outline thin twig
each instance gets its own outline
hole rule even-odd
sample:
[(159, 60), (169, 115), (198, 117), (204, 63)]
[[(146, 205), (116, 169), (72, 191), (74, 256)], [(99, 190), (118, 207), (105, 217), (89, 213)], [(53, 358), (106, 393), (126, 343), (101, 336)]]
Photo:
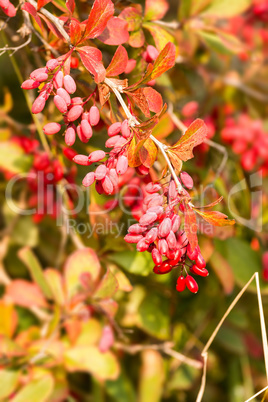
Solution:
[(165, 27), (167, 28), (174, 29), (178, 29), (181, 25), (178, 21), (174, 21), (166, 22), (168, 21), (155, 20), (154, 23)]
[[(50, 21), (54, 23), (58, 30), (69, 45), (71, 45), (70, 37), (69, 36), (65, 30), (64, 27), (64, 22), (60, 20), (59, 19), (59, 18), (55, 16), (43, 7), (38, 10), (38, 11), (48, 18)], [(37, 2), (34, 0), (28, 0), (28, 4), (29, 3), (35, 7), (36, 10), (37, 8)]]
[(17, 51), (25, 47), (31, 42), (32, 38), (32, 34), (31, 32), (27, 35), (29, 35), (28, 39), (22, 44), (17, 46), (11, 47), (13, 46), (9, 47), (8, 45), (4, 46), (6, 47), (0, 48), (0, 56), (1, 56), (7, 51), (13, 51), (10, 55), (9, 53), (9, 57), (13, 56)]
[[(116, 85), (111, 81), (107, 78), (105, 78), (104, 82), (112, 89), (122, 107), (129, 121), (130, 126), (131, 125), (138, 125), (140, 124), (138, 120), (132, 115), (124, 101)], [(179, 193), (183, 192), (183, 189), (181, 183), (180, 183), (171, 163), (167, 154), (165, 150), (165, 145), (163, 144), (159, 141), (152, 135), (150, 135), (150, 139), (157, 145), (164, 157), (168, 165), (171, 174), (177, 186)]]

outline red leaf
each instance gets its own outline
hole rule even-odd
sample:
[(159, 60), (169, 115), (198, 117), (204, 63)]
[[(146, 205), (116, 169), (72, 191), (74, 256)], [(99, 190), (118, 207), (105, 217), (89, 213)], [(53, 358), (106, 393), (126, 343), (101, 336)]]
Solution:
[(59, 32), (57, 28), (47, 17), (40, 13), (40, 16), (45, 22), (48, 27), (48, 28), (56, 37), (60, 39), (65, 40), (61, 33)]
[(71, 41), (72, 44), (75, 45), (79, 42), (83, 35), (83, 29), (82, 31), (81, 25), (77, 20), (73, 19), (72, 19), (69, 25), (69, 33)]
[(197, 118), (188, 128), (185, 133), (175, 145), (171, 148), (178, 156), (182, 161), (186, 161), (193, 158), (193, 148), (202, 143), (207, 135), (207, 127), (203, 120)]
[(150, 111), (157, 113), (161, 111), (163, 106), (163, 102), (162, 97), (157, 91), (150, 87), (145, 87), (143, 90), (143, 92), (145, 96), (149, 106)]
[(167, 0), (146, 0), (145, 5), (145, 19), (148, 20), (161, 20), (169, 9), (169, 4)]
[(228, 216), (218, 211), (212, 211), (204, 212), (197, 209), (194, 209), (196, 213), (197, 213), (206, 221), (211, 224), (215, 226), (228, 226), (236, 224), (234, 219), (230, 220), (229, 221)]
[(120, 19), (120, 18), (116, 17), (112, 17), (108, 22), (106, 27), (100, 36), (98, 36), (98, 40), (108, 45), (120, 45), (127, 42), (129, 38), (129, 34), (127, 28), (127, 22)]
[(107, 76), (116, 76), (124, 72), (127, 65), (128, 59), (128, 55), (126, 50), (124, 47), (120, 45), (117, 49), (113, 57), (111, 62), (107, 68), (106, 71)]
[(143, 91), (144, 88), (140, 88), (130, 92), (125, 92), (131, 99), (137, 107), (141, 108), (140, 109), (146, 117), (150, 117), (150, 113), (148, 104), (147, 100)]
[(37, 11), (34, 6), (27, 2), (22, 5), (21, 9), (29, 13), (34, 19), (39, 26), (41, 30), (42, 31), (43, 31), (43, 27), (42, 22), (37, 12)]
[(85, 67), (94, 77), (96, 83), (99, 83), (103, 81), (105, 77), (106, 73), (105, 69), (101, 61), (102, 59), (102, 55), (101, 51), (96, 48), (87, 46), (82, 47), (76, 49), (79, 52), (82, 62)]
[(12, 299), (14, 303), (20, 306), (28, 308), (33, 306), (46, 307), (47, 305), (46, 301), (38, 286), (34, 283), (29, 282), (25, 280), (19, 279), (15, 279), (7, 286), (6, 290), (6, 294)]
[(38, 0), (37, 3), (37, 10), (38, 10), (43, 7), (47, 4), (51, 2), (53, 0)]
[(113, 16), (114, 12), (114, 6), (111, 0), (95, 0), (93, 4), (92, 8), (87, 21), (85, 33), (85, 39), (91, 38), (91, 39), (95, 38), (101, 34), (104, 30), (106, 26), (109, 19)]
[(176, 49), (174, 44), (170, 42), (169, 42), (160, 53), (156, 60), (155, 61), (151, 75), (151, 79), (155, 79), (174, 66), (175, 62), (176, 54)]
[(142, 14), (141, 9), (139, 9), (132, 7), (127, 7), (119, 14), (119, 18), (123, 19), (123, 20), (127, 21), (128, 27), (128, 31), (136, 31), (140, 29), (142, 21)]
[(68, 10), (69, 10), (72, 15), (75, 9), (75, 0), (66, 0), (66, 6)]
[(192, 250), (194, 250), (197, 245), (198, 245), (197, 232), (197, 225), (195, 213), (191, 207), (186, 203), (185, 206), (185, 216), (184, 229), (189, 242)]

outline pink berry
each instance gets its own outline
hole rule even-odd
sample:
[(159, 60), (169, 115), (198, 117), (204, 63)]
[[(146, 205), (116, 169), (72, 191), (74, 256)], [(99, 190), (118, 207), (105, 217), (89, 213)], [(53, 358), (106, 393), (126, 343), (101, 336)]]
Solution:
[(92, 106), (89, 111), (89, 121), (91, 125), (91, 126), (95, 126), (99, 123), (100, 117), (99, 109), (95, 106)]
[(57, 91), (57, 95), (64, 99), (64, 100), (66, 103), (68, 107), (71, 103), (71, 98), (67, 91), (63, 88), (58, 88)]
[(1, 7), (5, 14), (9, 17), (14, 17), (16, 14), (16, 9), (13, 4), (9, 2), (7, 8), (3, 7)]
[(161, 185), (160, 185), (156, 183), (155, 184), (151, 182), (147, 184), (145, 188), (146, 190), (146, 192), (150, 193), (150, 194), (158, 192), (160, 189), (161, 191)]
[(77, 154), (79, 155), (76, 155), (73, 159), (74, 162), (80, 165), (82, 165), (86, 166), (90, 165), (89, 160), (88, 162), (88, 157), (85, 155)]
[(144, 236), (140, 235), (127, 234), (124, 238), (124, 239), (127, 243), (131, 243), (135, 244), (139, 242), (139, 241), (144, 238), (142, 237)]
[(104, 158), (105, 158), (106, 154), (105, 152), (101, 150), (96, 150), (98, 151), (94, 151), (90, 154), (89, 155), (88, 159), (91, 163), (98, 162)]
[(84, 178), (82, 182), (83, 186), (88, 187), (94, 183), (95, 179), (95, 173), (93, 172), (89, 172)]
[(146, 228), (141, 226), (138, 224), (134, 224), (132, 225), (128, 228), (128, 232), (131, 234), (138, 234), (143, 233), (146, 229)]
[(156, 249), (156, 248), (152, 250), (152, 257), (153, 261), (155, 264), (156, 265), (160, 265), (162, 262), (162, 257), (158, 249)]
[(157, 49), (153, 46), (152, 45), (148, 45), (146, 51), (147, 49), (147, 56), (146, 61), (149, 62), (156, 60), (157, 56), (158, 58), (159, 53)]
[(88, 140), (84, 135), (81, 129), (81, 125), (78, 125), (76, 129), (77, 133), (78, 136), (81, 141), (81, 142), (86, 143), (88, 142)]
[(109, 177), (112, 183), (114, 188), (117, 188), (118, 186), (118, 176), (115, 169), (110, 169), (107, 173), (107, 174)]
[(174, 180), (172, 180), (169, 185), (168, 190), (168, 195), (170, 200), (172, 200), (176, 199), (178, 194), (176, 184)]
[(69, 122), (70, 120), (71, 122), (77, 120), (81, 115), (83, 111), (83, 107), (81, 105), (77, 105), (75, 106), (74, 106), (68, 111), (66, 116)]
[(63, 80), (64, 84), (64, 86), (66, 90), (69, 94), (73, 94), (76, 90), (76, 84), (73, 78), (69, 75), (65, 75)]
[(128, 166), (128, 158), (126, 156), (122, 155), (120, 155), (118, 159), (118, 161), (116, 167), (116, 171), (118, 175), (124, 175), (122, 174), (126, 173)]
[(157, 218), (157, 217), (156, 213), (152, 212), (153, 213), (147, 213), (141, 217), (139, 221), (140, 225), (146, 226), (149, 225), (154, 222)]
[(82, 105), (83, 101), (84, 100), (80, 97), (75, 97), (71, 99), (71, 104), (74, 105)]
[(183, 275), (179, 276), (181, 277), (178, 277), (176, 286), (176, 290), (180, 292), (184, 291), (186, 287), (186, 281)]
[(158, 249), (161, 255), (166, 255), (168, 251), (168, 245), (165, 239), (160, 239), (158, 242)]
[(177, 242), (177, 241), (176, 237), (173, 231), (170, 231), (170, 232), (166, 238), (167, 243), (170, 249), (172, 249), (176, 248)]
[(56, 89), (61, 88), (63, 85), (63, 73), (60, 69), (55, 75), (53, 79), (53, 84)]
[(143, 176), (148, 174), (149, 172), (149, 168), (145, 167), (147, 166), (141, 165), (136, 168), (136, 169), (139, 174)]
[(193, 180), (191, 176), (186, 172), (181, 172), (180, 174), (180, 178), (183, 184), (184, 184), (186, 188), (191, 189), (193, 188)]
[(9, 4), (9, 0), (0, 0), (0, 7), (5, 8), (3, 9), (7, 9)]
[(57, 95), (55, 95), (54, 98), (54, 103), (58, 110), (62, 113), (66, 113), (67, 109), (67, 105), (65, 101), (61, 96)]
[(116, 145), (117, 141), (122, 137), (119, 135), (115, 135), (117, 136), (114, 136), (108, 139), (105, 144), (105, 147), (109, 148), (113, 148)]
[(158, 234), (158, 230), (157, 228), (153, 228), (146, 234), (145, 238), (148, 243), (153, 243), (157, 238)]
[(104, 179), (102, 179), (102, 186), (106, 194), (111, 194), (113, 191), (113, 185), (109, 177), (107, 176), (106, 175)]
[(165, 218), (161, 223), (159, 226), (158, 230), (159, 236), (164, 237), (165, 237), (170, 233), (172, 225), (171, 219), (169, 218)]
[(89, 119), (89, 112), (84, 112), (82, 115), (82, 120), (87, 120), (90, 124)]
[(58, 123), (52, 122), (47, 124), (43, 127), (44, 134), (45, 133), (47, 135), (51, 135), (55, 134), (59, 132), (61, 128), (61, 125)]
[(107, 171), (107, 167), (104, 165), (99, 165), (96, 170), (95, 172), (95, 176), (96, 180), (100, 180), (104, 179), (104, 178), (106, 175)]
[(75, 127), (73, 126), (69, 126), (66, 131), (65, 136), (65, 141), (66, 145), (71, 146), (74, 144), (76, 138), (76, 134)]
[(192, 276), (188, 275), (187, 275), (185, 279), (186, 285), (189, 290), (193, 293), (197, 293), (198, 291), (198, 285), (194, 278)]
[(143, 237), (137, 244), (137, 251), (142, 252), (147, 250), (149, 246), (149, 245)]
[(135, 68), (136, 64), (136, 60), (134, 59), (129, 59), (127, 63), (127, 65), (124, 72), (126, 73), (124, 74), (128, 74)]
[(102, 335), (99, 344), (99, 349), (101, 353), (104, 353), (108, 351), (114, 343), (114, 337), (113, 332), (111, 326), (107, 325), (103, 328), (103, 330)]
[(121, 122), (115, 122), (117, 123), (113, 123), (108, 129), (108, 136), (112, 137), (116, 135), (120, 132), (121, 128)]
[(174, 233), (178, 231), (180, 227), (180, 224), (181, 220), (179, 215), (174, 215), (172, 218), (172, 225), (171, 229)]
[(35, 100), (32, 106), (32, 108), (31, 110), (33, 114), (37, 114), (41, 112), (44, 109), (46, 101), (44, 94), (40, 94)]
[(27, 90), (34, 89), (38, 87), (39, 87), (40, 84), (41, 83), (32, 79), (30, 79), (25, 81), (24, 81), (21, 86), (21, 88)]
[(92, 130), (92, 129), (88, 121), (84, 119), (84, 120), (81, 121), (81, 128), (82, 132), (86, 138), (90, 139), (91, 138), (93, 133)]
[(129, 126), (128, 120), (127, 119), (123, 121), (121, 127), (121, 132), (123, 137), (125, 138), (129, 138), (131, 134), (131, 132)]
[(35, 70), (30, 74), (30, 78), (34, 80), (42, 82), (46, 80), (48, 78), (47, 69), (46, 67), (42, 67)]
[(52, 71), (53, 70), (58, 67), (59, 63), (57, 59), (53, 59), (49, 60), (46, 64), (46, 67), (50, 70)]

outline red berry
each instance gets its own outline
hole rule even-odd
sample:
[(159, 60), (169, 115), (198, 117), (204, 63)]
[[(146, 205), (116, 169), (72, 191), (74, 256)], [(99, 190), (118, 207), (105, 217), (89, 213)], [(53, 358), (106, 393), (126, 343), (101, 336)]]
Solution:
[(146, 234), (145, 238), (148, 243), (153, 243), (157, 238), (158, 234), (158, 230), (157, 228), (153, 228)]
[(193, 293), (197, 293), (198, 289), (198, 285), (194, 278), (192, 276), (188, 275), (187, 275), (185, 279), (186, 285), (189, 290)]
[(164, 274), (169, 273), (172, 269), (172, 265), (171, 267), (169, 263), (167, 262), (169, 261), (163, 261), (160, 266), (155, 266), (153, 270), (154, 273), (159, 274)]
[(204, 268), (206, 267), (206, 263), (203, 257), (200, 252), (197, 255), (197, 257), (195, 259), (196, 266), (199, 268)]
[(191, 249), (190, 242), (187, 246), (187, 254), (190, 260), (195, 260), (198, 254), (198, 247), (195, 248), (193, 252)]
[(116, 167), (116, 171), (118, 175), (124, 175), (122, 174), (126, 173), (128, 166), (128, 158), (126, 156), (122, 155), (120, 155), (118, 159), (118, 161)]
[(205, 268), (200, 268), (196, 265), (194, 263), (191, 268), (191, 272), (203, 277), (205, 277), (209, 275), (209, 273), (207, 269)]
[(27, 90), (34, 89), (38, 87), (39, 87), (40, 83), (41, 82), (31, 79), (27, 79), (29, 80), (24, 81), (21, 86), (21, 88)]
[(142, 252), (147, 250), (149, 246), (149, 245), (143, 237), (137, 244), (137, 251), (138, 251)]
[(124, 238), (124, 240), (128, 243), (138, 243), (142, 238), (143, 240), (143, 236), (141, 235), (127, 234)]
[(79, 64), (79, 59), (77, 58), (72, 56), (71, 59), (70, 67), (74, 69), (78, 68)]
[(186, 281), (183, 275), (179, 276), (181, 277), (178, 277), (176, 285), (176, 290), (180, 292), (184, 291), (186, 287)]
[(155, 248), (152, 251), (152, 256), (153, 262), (157, 265), (161, 265), (162, 261), (162, 257), (159, 251)]
[(172, 222), (170, 218), (165, 218), (161, 223), (159, 226), (158, 231), (159, 236), (164, 237), (165, 237), (170, 233), (172, 225)]

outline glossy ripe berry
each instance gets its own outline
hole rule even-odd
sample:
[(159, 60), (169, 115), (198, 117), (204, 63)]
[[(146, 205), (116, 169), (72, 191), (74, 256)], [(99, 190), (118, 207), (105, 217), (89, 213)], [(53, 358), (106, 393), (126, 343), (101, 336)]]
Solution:
[(47, 135), (51, 135), (55, 134), (59, 132), (61, 128), (61, 125), (58, 123), (53, 122), (51, 123), (46, 124), (43, 128), (44, 133)]
[(144, 238), (143, 237), (142, 235), (128, 234), (124, 237), (124, 240), (128, 243), (137, 243)]
[(147, 213), (141, 217), (139, 221), (140, 225), (146, 226), (152, 223), (157, 219), (157, 215), (153, 212), (151, 213)]
[(170, 265), (175, 266), (177, 265), (181, 258), (182, 253), (180, 249), (176, 251), (179, 251), (177, 252), (176, 252), (173, 258), (171, 259), (169, 258), (168, 260)]
[(208, 276), (209, 274), (208, 270), (205, 268), (200, 268), (196, 265), (194, 263), (191, 268), (191, 272), (196, 274), (197, 275), (204, 277)]
[(149, 246), (149, 245), (143, 237), (137, 244), (137, 251), (142, 252), (147, 250)]
[(99, 123), (100, 117), (99, 109), (95, 106), (92, 106), (89, 111), (89, 121), (91, 125), (91, 126), (95, 126)]
[(186, 286), (186, 281), (183, 275), (182, 275), (178, 277), (176, 285), (176, 290), (179, 292), (181, 292), (185, 290)]
[(156, 265), (153, 270), (154, 273), (159, 274), (164, 274), (168, 273), (172, 270), (172, 266), (169, 265), (168, 261), (163, 261), (160, 266)]
[(193, 252), (191, 249), (190, 242), (187, 246), (187, 256), (188, 256), (190, 260), (195, 260), (198, 254), (198, 247), (195, 248)]
[(162, 257), (160, 253), (157, 248), (154, 248), (152, 251), (152, 257), (153, 261), (157, 266), (162, 264)]
[(146, 234), (145, 238), (148, 243), (153, 243), (157, 238), (158, 234), (158, 230), (157, 228), (153, 228)]
[(170, 231), (170, 232), (166, 238), (167, 243), (170, 249), (172, 249), (176, 248), (177, 244), (177, 240), (175, 235), (173, 231)]
[(161, 223), (159, 226), (158, 231), (159, 236), (164, 237), (165, 237), (170, 233), (172, 225), (171, 219), (169, 218), (165, 218)]
[(64, 86), (66, 90), (69, 94), (73, 94), (76, 90), (76, 84), (73, 78), (69, 75), (65, 75), (63, 79)]
[(186, 285), (189, 290), (193, 293), (197, 293), (198, 291), (198, 285), (194, 278), (192, 276), (188, 275), (187, 275), (185, 279)]
[(199, 268), (204, 268), (206, 267), (206, 263), (203, 257), (200, 252), (197, 255), (197, 257), (195, 259), (196, 266)]
[(160, 239), (158, 242), (158, 249), (161, 254), (162, 255), (166, 255), (167, 253), (169, 248), (168, 247), (167, 243), (165, 239)]
[(145, 230), (146, 232), (146, 227), (144, 227), (138, 224), (134, 224), (132, 225), (128, 228), (128, 232), (132, 234), (139, 234), (144, 232)]
[(147, 61), (149, 58), (149, 62), (156, 60), (157, 56), (158, 58), (159, 53), (157, 49), (153, 46), (152, 45), (148, 45), (146, 51), (147, 49)]

